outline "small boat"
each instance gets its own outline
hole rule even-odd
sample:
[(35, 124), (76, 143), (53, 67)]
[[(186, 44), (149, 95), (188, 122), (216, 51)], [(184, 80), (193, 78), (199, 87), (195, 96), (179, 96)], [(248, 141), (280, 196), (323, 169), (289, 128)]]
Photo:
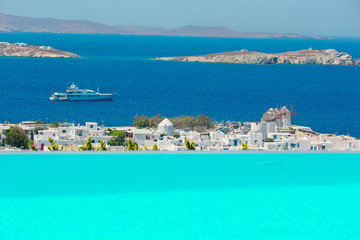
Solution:
[(64, 93), (53, 92), (51, 98), (50, 96), (49, 100), (54, 101), (93, 101), (108, 100), (112, 100), (115, 95), (115, 93), (99, 93), (99, 88), (96, 92), (92, 90), (86, 89), (79, 89), (73, 82), (71, 86), (67, 88), (66, 92)]

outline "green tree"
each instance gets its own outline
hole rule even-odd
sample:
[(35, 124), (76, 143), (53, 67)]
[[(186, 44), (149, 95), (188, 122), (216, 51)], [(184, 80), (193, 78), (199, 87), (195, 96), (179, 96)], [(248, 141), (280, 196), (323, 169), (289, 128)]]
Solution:
[(94, 150), (94, 147), (92, 145), (92, 141), (90, 136), (89, 136), (86, 141), (85, 145), (83, 145), (82, 150), (85, 151), (89, 151)]
[(123, 131), (113, 131), (112, 134), (113, 137), (108, 141), (110, 142), (108, 142), (110, 146), (124, 146), (125, 142), (125, 134), (127, 134)]
[(126, 149), (131, 151), (135, 151), (139, 150), (139, 148), (137, 143), (132, 141), (129, 139), (128, 141), (127, 139), (126, 145)]
[(195, 150), (196, 147), (194, 142), (192, 140), (191, 142), (185, 138), (185, 145), (187, 150)]
[(112, 136), (116, 136), (120, 135), (125, 136), (126, 132), (124, 131), (120, 131), (116, 130), (112, 132)]
[(176, 117), (169, 119), (174, 125), (175, 128), (181, 129), (188, 128), (192, 129), (194, 127), (195, 121), (195, 117), (191, 116), (183, 115), (179, 117)]
[(100, 151), (106, 151), (107, 149), (106, 150), (106, 145), (104, 141), (102, 140), (101, 139), (99, 143), (100, 149)]
[(163, 120), (166, 118), (159, 115), (157, 115), (152, 117), (149, 120), (149, 127), (153, 128), (157, 128), (158, 124)]
[(134, 118), (134, 125), (137, 127), (142, 128), (149, 127), (149, 117), (147, 117), (143, 115), (142, 116), (136, 115)]
[(272, 138), (266, 138), (265, 142), (274, 142), (274, 139)]
[(9, 131), (6, 134), (5, 143), (13, 147), (28, 149), (29, 147), (30, 140), (28, 136), (26, 134), (24, 130), (17, 126), (11, 126)]
[(195, 121), (194, 126), (204, 127), (208, 128), (212, 128), (215, 126), (212, 123), (211, 119), (209, 117), (202, 114), (197, 116)]
[(50, 127), (55, 128), (59, 127), (59, 123), (55, 122), (54, 122), (50, 124)]
[(158, 151), (159, 150), (157, 145), (155, 143), (152, 148), (153, 151)]
[[(197, 116), (196, 118), (192, 116), (186, 115), (181, 115), (180, 117), (176, 117), (169, 119), (174, 125), (175, 128), (181, 129), (188, 128), (192, 129), (195, 127), (199, 127), (204, 129), (207, 128), (212, 128), (215, 126), (214, 125), (208, 116), (202, 115)], [(136, 127), (143, 128), (147, 127), (156, 128), (157, 126), (165, 117), (158, 115), (154, 116), (150, 118), (146, 116), (142, 115), (143, 116), (136, 115), (134, 118), (134, 124)]]

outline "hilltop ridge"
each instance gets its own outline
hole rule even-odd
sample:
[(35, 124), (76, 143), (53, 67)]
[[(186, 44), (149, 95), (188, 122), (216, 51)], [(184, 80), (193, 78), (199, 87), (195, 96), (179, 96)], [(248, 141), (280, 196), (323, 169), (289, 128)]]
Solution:
[(286, 33), (273, 33), (251, 32), (240, 32), (221, 27), (206, 27), (189, 25), (171, 29), (166, 29), (159, 27), (136, 26), (130, 25), (123, 25), (113, 26), (85, 20), (63, 20), (51, 18), (37, 18), (14, 16), (0, 13), (0, 32), (15, 32), (56, 33), (98, 34), (108, 34), (131, 35), (151, 35), (174, 36), (214, 37), (247, 38), (297, 38), (320, 39), (329, 39), (329, 37), (317, 36), (307, 36), (298, 34)]
[(337, 51), (333, 49), (319, 50), (314, 50), (310, 48), (310, 49), (295, 51), (280, 53), (265, 53), (250, 51), (244, 49), (240, 51), (236, 51), (195, 56), (173, 57), (164, 57), (156, 58), (156, 60), (178, 61), (189, 62), (202, 62), (225, 63), (248, 64), (310, 64), (333, 65), (360, 65), (360, 60), (353, 59), (352, 56), (347, 53)]

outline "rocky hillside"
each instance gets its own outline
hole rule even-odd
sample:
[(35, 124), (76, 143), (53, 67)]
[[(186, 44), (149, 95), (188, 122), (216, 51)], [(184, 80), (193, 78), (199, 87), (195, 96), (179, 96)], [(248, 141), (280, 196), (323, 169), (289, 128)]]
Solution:
[(54, 58), (77, 58), (81, 57), (73, 53), (58, 50), (51, 48), (53, 47), (45, 46), (38, 46), (28, 45), (24, 43), (16, 43), (12, 44), (5, 42), (0, 42), (0, 56), (22, 57), (33, 57)]
[(164, 57), (158, 58), (155, 60), (181, 61), (190, 62), (202, 62), (225, 63), (250, 64), (311, 64), (334, 65), (360, 65), (360, 60), (353, 59), (351, 55), (331, 49), (323, 50), (312, 50), (312, 49), (288, 52), (280, 53), (265, 53), (249, 51), (244, 49), (240, 51), (237, 51), (196, 56), (174, 57)]

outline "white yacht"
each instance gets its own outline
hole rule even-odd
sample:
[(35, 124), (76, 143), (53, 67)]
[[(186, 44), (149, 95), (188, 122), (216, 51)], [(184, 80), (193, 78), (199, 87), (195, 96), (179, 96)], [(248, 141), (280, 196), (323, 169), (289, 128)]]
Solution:
[(54, 101), (91, 101), (108, 100), (112, 100), (112, 99), (115, 94), (116, 93), (99, 93), (99, 88), (96, 92), (92, 90), (86, 89), (79, 89), (74, 83), (69, 87), (67, 88), (66, 93), (62, 93), (54, 92), (53, 93), (49, 100)]

